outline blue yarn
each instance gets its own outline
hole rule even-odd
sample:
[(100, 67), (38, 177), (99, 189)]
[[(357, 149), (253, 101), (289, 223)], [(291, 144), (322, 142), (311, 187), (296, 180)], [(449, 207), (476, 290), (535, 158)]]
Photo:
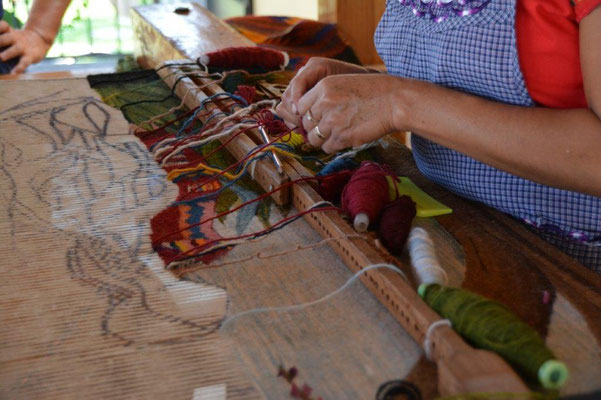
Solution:
[(315, 176), (322, 176), (327, 175), (345, 170), (352, 170), (356, 168), (359, 164), (351, 158), (339, 158), (341, 159), (336, 159), (331, 162), (326, 164)]

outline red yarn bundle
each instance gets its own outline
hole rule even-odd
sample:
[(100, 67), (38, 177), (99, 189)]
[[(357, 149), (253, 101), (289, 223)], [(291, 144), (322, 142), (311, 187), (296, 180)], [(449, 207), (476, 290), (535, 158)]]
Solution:
[(258, 100), (257, 92), (255, 88), (253, 86), (245, 85), (238, 85), (237, 90), (233, 93), (236, 95), (243, 98), (248, 104), (251, 104)]
[(368, 223), (372, 223), (377, 220), (383, 207), (389, 202), (389, 195), (388, 182), (385, 177), (391, 174), (381, 166), (373, 162), (366, 161), (361, 164), (359, 169), (355, 171), (342, 193), (341, 204), (344, 212), (354, 220), (357, 215), (364, 214), (368, 216)]
[(385, 205), (381, 213), (378, 230), (378, 236), (386, 248), (393, 254), (400, 254), (408, 237), (412, 225), (412, 221), (416, 214), (416, 205), (409, 196), (404, 195)]
[(321, 177), (317, 190), (323, 199), (333, 203), (339, 203), (343, 189), (347, 184), (354, 172), (350, 170), (343, 170)]
[(255, 46), (253, 47), (232, 47), (209, 53), (199, 57), (198, 62), (206, 66), (230, 69), (248, 69), (260, 67), (268, 71), (277, 70), (285, 68), (289, 61), (288, 55), (284, 52), (272, 49)]

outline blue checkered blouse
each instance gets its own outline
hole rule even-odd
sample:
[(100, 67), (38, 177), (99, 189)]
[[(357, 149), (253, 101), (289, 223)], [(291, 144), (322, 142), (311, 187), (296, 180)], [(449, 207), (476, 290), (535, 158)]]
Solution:
[[(428, 81), (497, 101), (524, 106), (535, 106), (527, 90), (518, 60), (515, 30), (515, 0), (388, 0), (386, 9), (375, 35), (376, 47), (390, 74)], [(601, 198), (545, 186), (490, 167), (467, 156), (424, 139), (417, 134), (412, 135), (413, 153), (419, 169), (429, 178), (461, 196), (487, 204), (527, 223), (543, 237), (597, 272), (601, 272)]]

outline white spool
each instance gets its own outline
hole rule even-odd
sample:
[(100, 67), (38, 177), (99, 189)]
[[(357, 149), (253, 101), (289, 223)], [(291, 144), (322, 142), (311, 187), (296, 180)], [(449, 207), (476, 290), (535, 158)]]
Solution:
[(437, 284), (446, 285), (447, 281), (447, 274), (440, 265), (436, 255), (434, 245), (428, 233), (422, 228), (416, 227), (411, 230), (408, 240), (408, 245), (414, 274), (417, 280), (419, 285), (436, 283)]
[(353, 223), (354, 227), (356, 231), (362, 233), (362, 232), (366, 232), (368, 228), (370, 223), (368, 215), (364, 213), (360, 213), (355, 216)]

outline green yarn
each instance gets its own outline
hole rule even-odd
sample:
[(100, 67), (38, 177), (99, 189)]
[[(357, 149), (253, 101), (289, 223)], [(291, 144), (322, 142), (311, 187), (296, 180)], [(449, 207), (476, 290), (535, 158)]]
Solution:
[(450, 320), (455, 330), (470, 343), (476, 347), (493, 351), (501, 356), (526, 378), (532, 381), (539, 381), (545, 388), (552, 389), (560, 388), (567, 378), (567, 369), (562, 362), (554, 360), (554, 356), (537, 332), (521, 320), (502, 304), (463, 289), (444, 287), (436, 284), (420, 286), (418, 292), (428, 305), (440, 315)]

